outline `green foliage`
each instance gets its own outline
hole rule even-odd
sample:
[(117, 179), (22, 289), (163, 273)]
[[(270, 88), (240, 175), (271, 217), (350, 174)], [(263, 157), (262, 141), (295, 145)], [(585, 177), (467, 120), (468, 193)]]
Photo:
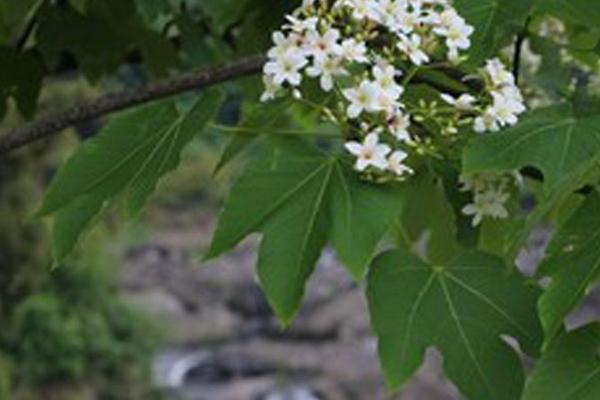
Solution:
[(374, 328), (379, 340), (379, 352), (388, 381), (393, 388), (397, 388), (415, 373), (421, 364), (427, 347), (434, 345), (443, 353), (445, 372), (467, 397), (477, 399), (517, 399), (521, 393), (524, 378), (519, 359), (509, 345), (500, 339), (500, 335), (509, 335), (517, 339), (525, 351), (535, 354), (541, 343), (541, 328), (537, 320), (530, 317), (535, 314), (537, 289), (525, 285), (523, 279), (515, 275), (506, 276), (504, 264), (499, 260), (481, 253), (459, 253), (442, 264), (429, 265), (400, 249), (380, 255), (373, 263), (368, 281), (369, 306)]
[(600, 343), (600, 325), (592, 324), (567, 334), (563, 334), (545, 351), (527, 385), (523, 400), (541, 400), (550, 399), (573, 400), (590, 400), (597, 399), (600, 392), (600, 362), (598, 358), (598, 347)]
[(115, 296), (116, 287), (112, 281), (113, 271), (89, 257), (56, 271), (38, 293), (24, 299), (15, 308), (8, 336), (8, 344), (11, 354), (18, 362), (15, 372), (21, 379), (33, 386), (55, 381), (81, 381), (95, 376), (122, 380), (128, 373), (127, 368), (141, 368), (140, 376), (144, 375), (157, 339), (156, 333), (149, 324), (133, 312)]
[[(50, 261), (46, 248), (45, 230), (30, 218), (27, 224), (23, 223), (39, 190), (40, 177), (52, 162), (50, 155), (41, 158), (38, 152), (32, 151), (0, 159), (0, 326), (0, 399), (31, 399), (48, 398), (43, 390), (46, 386), (67, 382), (75, 386), (87, 386), (102, 399), (119, 399), (148, 398), (134, 393), (144, 391), (149, 379), (148, 367), (157, 339), (154, 329), (148, 322), (133, 312), (118, 298), (115, 271), (111, 266), (116, 265), (103, 251), (88, 247), (84, 255), (78, 254), (67, 263), (52, 271), (48, 268)], [(94, 240), (98, 247), (105, 241)]]
[[(214, 170), (218, 172), (243, 154), (251, 158), (230, 191), (207, 257), (220, 256), (254, 232), (262, 235), (257, 266), (259, 279), (277, 316), (288, 326), (293, 320), (318, 259), (328, 244), (358, 283), (367, 275), (370, 312), (387, 380), (393, 388), (401, 387), (421, 364), (426, 347), (435, 346), (444, 356), (444, 371), (466, 397), (474, 400), (519, 399), (526, 379), (517, 355), (504, 340), (512, 336), (530, 357), (540, 357), (526, 387), (524, 399), (599, 399), (596, 325), (565, 334), (563, 324), (566, 315), (577, 308), (598, 282), (600, 253), (596, 246), (600, 212), (600, 199), (597, 189), (600, 172), (600, 112), (598, 66), (600, 59), (600, 2), (588, 0), (454, 0), (458, 10), (475, 28), (466, 71), (453, 70), (451, 65), (420, 69), (406, 88), (405, 105), (416, 108), (438, 101), (441, 92), (478, 94), (479, 88), (464, 76), (489, 57), (522, 60), (530, 49), (540, 57), (539, 62), (515, 63), (524, 93), (534, 109), (515, 126), (483, 137), (460, 125), (458, 141), (430, 121), (412, 120), (420, 140), (415, 145), (424, 161), (413, 166), (416, 174), (403, 182), (374, 182), (360, 177), (342, 154), (340, 140), (351, 140), (358, 127), (351, 123), (340, 133), (318, 117), (344, 114), (339, 105), (306, 89), (304, 97), (259, 105), (260, 79), (253, 77), (224, 85), (229, 97), (225, 108), (220, 90), (205, 90), (191, 107), (182, 109), (178, 100), (169, 100), (127, 111), (111, 119), (97, 136), (83, 143), (55, 175), (38, 214), (53, 217), (52, 249), (56, 260), (68, 259), (78, 240), (109, 207), (123, 205), (129, 216), (137, 216), (163, 177), (178, 168), (182, 151), (202, 131), (230, 133), (231, 138)], [(22, 116), (30, 118), (36, 114), (43, 82), (53, 80), (57, 72), (76, 72), (96, 86), (129, 84), (127, 74), (142, 82), (201, 66), (211, 66), (266, 50), (273, 32), (300, 1), (250, 0), (80, 0), (61, 1), (9, 0), (0, 3), (0, 116), (13, 100)], [(132, 360), (145, 349), (133, 348), (115, 338), (117, 330), (137, 339), (139, 326), (120, 304), (108, 300), (97, 305), (97, 298), (110, 299), (113, 293), (91, 283), (104, 278), (60, 272), (40, 293), (23, 301), (19, 296), (7, 296), (10, 307), (17, 305), (10, 349), (21, 357), (22, 365), (0, 365), (0, 398), (5, 375), (21, 374), (36, 382), (66, 376), (82, 378), (90, 375), (90, 360), (99, 359), (103, 373), (118, 370), (121, 359)], [(488, 219), (475, 228), (462, 212), (473, 199), (461, 190), (459, 175), (490, 172), (521, 173), (510, 199), (511, 217), (503, 220)], [(558, 226), (557, 234), (536, 278), (549, 278), (549, 285), (526, 280), (513, 267), (515, 257), (539, 221)], [(524, 212), (519, 205), (523, 192), (536, 199), (532, 212)], [(10, 242), (17, 225), (0, 230), (0, 242)], [(30, 276), (16, 292), (21, 293), (41, 284)], [(515, 45), (517, 36), (529, 38), (520, 58)], [(382, 244), (396, 247), (373, 260)], [(230, 107), (236, 115), (225, 119), (218, 111)], [(13, 212), (1, 209), (0, 221)], [(214, 118), (225, 125), (207, 126)], [(0, 169), (0, 179), (11, 177)]]
[(467, 172), (477, 172), (489, 170), (513, 170), (528, 166), (538, 167), (544, 174), (544, 181), (547, 192), (560, 191), (566, 186), (583, 184), (581, 178), (598, 165), (600, 154), (600, 115), (579, 115), (572, 105), (564, 104), (548, 108), (533, 111), (516, 126), (504, 131), (502, 135), (491, 135), (474, 140), (466, 151), (464, 157), (464, 167)]
[(399, 211), (401, 190), (395, 184), (382, 188), (359, 180), (340, 159), (324, 153), (298, 140), (280, 139), (248, 167), (233, 188), (225, 207), (207, 257), (215, 257), (231, 249), (250, 233), (259, 232), (263, 234), (263, 240), (259, 251), (258, 270), (261, 283), (273, 307), (284, 323), (289, 323), (295, 314), (300, 303), (306, 283), (324, 246), (331, 240), (340, 258), (354, 277), (362, 277), (378, 243), (390, 227)]
[(94, 82), (104, 75), (114, 71), (121, 63), (131, 46), (138, 46), (151, 72), (158, 75), (164, 74), (171, 65), (167, 64), (175, 59), (175, 51), (162, 36), (144, 26), (136, 11), (135, 3), (129, 0), (88, 0), (85, 5), (85, 15), (74, 9), (57, 7), (50, 5), (44, 6), (40, 13), (40, 19), (38, 31), (39, 47), (45, 58), (51, 66), (58, 64), (62, 52), (68, 52), (78, 60), (83, 73)]
[(23, 27), (31, 17), (34, 12), (41, 2), (40, 0), (20, 0), (18, 1), (10, 0), (8, 1), (3, 1), (0, 5), (0, 45), (10, 45), (18, 36)]
[[(27, 373), (27, 378), (34, 382), (72, 377), (78, 379), (82, 377), (85, 363), (84, 358), (85, 345), (80, 321), (72, 316), (64, 318), (64, 305), (57, 299), (50, 295), (38, 295), (31, 297), (18, 306), (15, 312), (15, 337), (22, 338), (16, 345), (18, 346), (15, 351), (19, 354), (21, 366)], [(52, 366), (51, 370), (47, 366)]]
[(546, 332), (547, 340), (551, 340), (562, 328), (564, 317), (577, 306), (581, 304), (589, 288), (595, 284), (600, 276), (600, 250), (598, 244), (600, 221), (600, 196), (596, 193), (592, 193), (558, 232), (551, 246), (552, 250), (550, 256), (541, 268), (543, 272), (550, 273), (553, 281), (540, 299), (540, 316)]
[(598, 21), (600, 21), (600, 5), (596, 2), (592, 2), (585, 0), (537, 0), (536, 7), (536, 11), (542, 13), (549, 13), (568, 22), (585, 25), (595, 29), (598, 29)]
[(41, 89), (41, 85), (43, 76), (43, 67), (33, 52), (28, 52), (20, 53), (10, 48), (4, 47), (0, 47), (0, 61), (2, 64), (2, 73), (0, 76), (0, 118), (6, 113), (6, 102), (10, 97), (14, 99), (21, 114), (29, 118), (33, 116), (35, 111), (37, 98)]
[(0, 353), (0, 399), (9, 399), (12, 391), (12, 376), (13, 374), (11, 365), (7, 358), (4, 354)]
[[(97, 137), (84, 144), (81, 148), (59, 171), (42, 204), (39, 214), (46, 215), (59, 211), (56, 218), (53, 248), (56, 257), (60, 259), (70, 252), (81, 234), (106, 203), (119, 196), (123, 196), (128, 211), (132, 214), (138, 214), (149, 195), (153, 192), (160, 177), (178, 166), (182, 149), (198, 134), (203, 130), (203, 125), (217, 112), (223, 97), (218, 91), (208, 91), (200, 96), (190, 110), (179, 113), (173, 101), (152, 105), (126, 114), (110, 122)], [(123, 131), (128, 133), (127, 141), (122, 139)]]
[(474, 65), (478, 65), (489, 56), (497, 52), (501, 45), (506, 45), (510, 40), (512, 35), (521, 31), (530, 9), (535, 0), (483, 0), (479, 1), (465, 0), (455, 0), (455, 6), (462, 16), (468, 20), (470, 24), (477, 28), (473, 37), (473, 45), (470, 50), (469, 59)]
[[(418, 243), (425, 236), (427, 240), (426, 257), (433, 262), (443, 262), (449, 258), (455, 253), (458, 246), (457, 239), (457, 229), (455, 215), (448, 202), (442, 181), (430, 171), (417, 177), (413, 181), (406, 185), (403, 201), (404, 205), (398, 226), (398, 230), (401, 236), (399, 239), (409, 245)], [(428, 210), (424, 215), (421, 210)]]

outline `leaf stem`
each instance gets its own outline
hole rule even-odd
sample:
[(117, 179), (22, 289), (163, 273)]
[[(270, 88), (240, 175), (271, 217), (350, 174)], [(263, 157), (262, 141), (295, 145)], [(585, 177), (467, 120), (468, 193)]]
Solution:
[(282, 135), (299, 136), (321, 137), (334, 138), (340, 138), (339, 135), (323, 132), (298, 129), (275, 130), (271, 130), (267, 132), (262, 129), (236, 126), (230, 126), (218, 124), (211, 124), (207, 127), (224, 132), (233, 133), (237, 133), (253, 135), (270, 134)]
[(405, 87), (409, 84), (411, 80), (415, 77), (419, 70), (420, 69), (419, 66), (413, 66), (407, 73), (402, 82), (402, 86)]

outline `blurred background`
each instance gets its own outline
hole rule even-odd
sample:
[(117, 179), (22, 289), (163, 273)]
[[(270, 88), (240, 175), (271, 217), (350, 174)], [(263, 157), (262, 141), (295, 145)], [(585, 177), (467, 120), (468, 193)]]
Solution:
[[(108, 211), (69, 261), (54, 266), (48, 247), (48, 226), (31, 216), (58, 165), (69, 156), (82, 139), (95, 135), (105, 121), (94, 121), (71, 129), (68, 133), (0, 159), (0, 400), (134, 400), (138, 399), (195, 400), (362, 400), (366, 399), (435, 400), (459, 399), (456, 389), (443, 379), (438, 354), (430, 352), (425, 366), (400, 394), (388, 394), (376, 357), (376, 343), (370, 331), (363, 290), (351, 281), (330, 251), (324, 254), (297, 319), (289, 330), (283, 331), (271, 312), (254, 278), (256, 238), (247, 241), (232, 253), (214, 261), (202, 262), (226, 190), (244, 161), (244, 157), (217, 173), (213, 173), (230, 138), (215, 130), (199, 137), (186, 149), (180, 169), (163, 181), (140, 219), (128, 223), (117, 211)], [(52, 13), (68, 12), (76, 21), (87, 19), (75, 5), (84, 1), (47, 1), (47, 17), (23, 46), (34, 52), (40, 50), (49, 72), (42, 75), (44, 84), (34, 102), (41, 113), (72, 106), (82, 99), (142, 84), (155, 78), (154, 68), (165, 67), (170, 72), (210, 65), (266, 49), (271, 31), (281, 23), (285, 12), (299, 3), (268, 0), (106, 0), (105, 4), (135, 4), (133, 11), (151, 35), (160, 32), (177, 51), (177, 55), (165, 52), (154, 36), (145, 39), (142, 53), (128, 50), (101, 67), (93, 43), (76, 46), (79, 35), (53, 36), (51, 26), (64, 23)], [(600, 75), (563, 54), (555, 45), (565, 30), (548, 23), (550, 36), (525, 45), (524, 75), (539, 76), (528, 92), (531, 107), (551, 102), (572, 83), (573, 74), (584, 71), (599, 89)], [(220, 116), (218, 123), (235, 125), (260, 94), (260, 79), (251, 79), (225, 86), (229, 99)], [(528, 271), (541, 259), (550, 230), (543, 226), (532, 238), (530, 247), (524, 250), (519, 263)], [(0, 133), (25, 122), (23, 104), (10, 98)], [(593, 296), (572, 321), (580, 322), (596, 314), (600, 296)], [(34, 33), (45, 26), (45, 36), (37, 38)], [(55, 41), (38, 49), (44, 39)], [(100, 38), (105, 45), (115, 38)], [(306, 123), (297, 116), (296, 125)], [(0, 76), (7, 70), (0, 64)]]
[[(403, 393), (397, 396), (388, 395), (377, 360), (375, 339), (371, 336), (363, 290), (355, 285), (330, 251), (324, 254), (296, 322), (291, 329), (283, 331), (268, 306), (254, 276), (256, 237), (244, 242), (237, 250), (215, 261), (202, 262), (202, 256), (209, 243), (226, 189), (244, 162), (244, 157), (215, 175), (214, 170), (229, 139), (218, 131), (203, 134), (186, 149), (181, 167), (163, 181), (142, 217), (130, 223), (115, 210), (107, 213), (68, 262), (53, 266), (48, 246), (49, 230), (45, 222), (31, 217), (59, 163), (69, 156), (79, 141), (98, 132), (102, 121), (80, 126), (52, 140), (0, 159), (0, 399), (22, 400), (163, 399), (199, 400), (456, 399), (455, 390), (443, 381), (438, 357), (432, 353), (427, 365)], [(120, 78), (92, 88), (78, 76), (65, 76), (44, 88), (40, 105), (44, 110), (60, 109), (107, 90), (130, 84), (130, 79), (144, 79), (137, 69), (126, 68)], [(240, 111), (240, 100), (234, 93), (221, 114), (221, 123), (234, 123)], [(13, 106), (1, 130), (22, 123)]]

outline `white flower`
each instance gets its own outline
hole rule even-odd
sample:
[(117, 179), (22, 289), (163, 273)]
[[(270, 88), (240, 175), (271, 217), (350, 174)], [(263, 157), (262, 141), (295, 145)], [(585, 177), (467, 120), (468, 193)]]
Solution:
[(474, 121), (474, 129), (477, 133), (494, 132), (499, 130), (499, 128), (496, 116), (490, 108), (484, 112), (484, 114), (478, 117)]
[(377, 133), (369, 133), (366, 137), (363, 143), (353, 141), (345, 144), (345, 148), (352, 154), (357, 157), (354, 168), (358, 171), (365, 171), (370, 165), (380, 170), (385, 170), (388, 166), (387, 155), (392, 151), (388, 145), (379, 143), (379, 137)]
[(322, 89), (327, 92), (331, 91), (334, 86), (334, 76), (348, 75), (348, 73), (344, 68), (340, 59), (336, 57), (327, 57), (325, 58), (318, 58), (314, 60), (314, 64), (312, 66), (308, 67), (306, 71), (309, 76), (314, 77), (320, 76), (320, 84)]
[(397, 45), (398, 48), (409, 57), (413, 64), (419, 66), (425, 63), (429, 62), (429, 57), (421, 48), (421, 37), (417, 34), (413, 34), (409, 37), (402, 35), (399, 37), (400, 39)]
[(366, 57), (367, 49), (365, 42), (358, 42), (354, 39), (345, 39), (341, 44), (341, 56), (345, 59), (350, 62), (364, 63), (368, 63), (369, 59)]
[(412, 174), (414, 171), (403, 163), (406, 158), (409, 157), (407, 153), (401, 150), (397, 150), (391, 154), (391, 155), (388, 159), (388, 170), (389, 170), (398, 176), (402, 176), (406, 174)]
[(338, 42), (341, 35), (338, 29), (330, 28), (322, 35), (316, 31), (309, 31), (307, 35), (307, 44), (305, 47), (306, 52), (316, 58), (325, 58), (331, 56), (337, 56), (341, 54), (342, 48)]
[(314, 6), (315, 2), (315, 0), (303, 0), (301, 7), (303, 9), (308, 9)]
[(307, 31), (316, 31), (319, 20), (319, 17), (312, 17), (305, 19), (298, 18), (291, 15), (287, 15), (286, 18), (290, 24), (282, 26), (297, 33), (303, 33)]
[(396, 14), (394, 19), (388, 23), (389, 28), (393, 31), (400, 32), (407, 34), (411, 33), (423, 22), (423, 18), (421, 16), (421, 10), (419, 6), (415, 4), (411, 4), (414, 9), (411, 11), (405, 7), (401, 7)]
[(459, 177), (460, 192), (464, 192), (475, 191), (481, 185), (481, 181), (477, 174), (461, 174)]
[(459, 111), (468, 111), (473, 109), (473, 106), (476, 101), (475, 97), (469, 94), (463, 94), (457, 98), (455, 98), (449, 94), (444, 93), (439, 96), (445, 101), (445, 102), (456, 107)]
[(466, 23), (466, 22), (453, 8), (447, 9), (437, 16), (437, 22), (435, 18), (431, 21), (434, 25), (438, 25), (432, 30), (438, 35), (446, 38), (446, 45), (448, 48), (448, 58), (452, 61), (458, 59), (459, 54), (459, 50), (467, 50), (471, 45), (470, 36), (474, 33), (474, 28)]
[(300, 71), (308, 62), (304, 56), (294, 53), (289, 53), (281, 56), (274, 60), (268, 62), (264, 67), (265, 74), (271, 75), (274, 83), (281, 86), (287, 81), (293, 86), (298, 86), (302, 80), (302, 75)]
[(518, 115), (525, 111), (525, 107), (519, 100), (497, 92), (491, 92), (494, 102), (490, 111), (496, 118), (500, 125), (515, 125), (518, 121)]
[(349, 118), (353, 119), (359, 116), (363, 111), (372, 112), (379, 111), (379, 104), (378, 104), (381, 94), (377, 86), (366, 80), (361, 82), (360, 86), (357, 88), (347, 89), (343, 91), (343, 93), (347, 100), (351, 102), (347, 110), (347, 114)]
[(378, 93), (377, 101), (371, 112), (384, 111), (388, 113), (392, 113), (396, 109), (403, 107), (401, 103), (393, 98), (388, 94), (384, 92), (376, 85)]
[(515, 80), (514, 76), (497, 57), (486, 62), (485, 70), (492, 82), (496, 87), (500, 87), (506, 85), (515, 86)]
[(294, 51), (298, 51), (297, 41), (297, 37), (293, 35), (285, 36), (281, 31), (277, 31), (273, 33), (272, 38), (274, 45), (268, 52), (268, 57), (272, 59), (276, 59)]
[(474, 28), (463, 21), (460, 23), (456, 23), (449, 27), (445, 35), (447, 39), (446, 43), (449, 48), (455, 48), (463, 50), (467, 50), (471, 44), (469, 37), (474, 33)]
[(449, 28), (446, 35), (446, 44), (449, 50), (449, 58), (452, 60), (458, 59), (458, 50), (466, 50), (470, 48), (471, 44), (470, 37), (474, 31), (474, 28), (471, 26), (463, 23), (461, 24), (456, 24)]
[(299, 15), (311, 10), (312, 9), (316, 6), (316, 0), (302, 0), (302, 5), (295, 10), (293, 14), (295, 15)]
[(276, 84), (273, 79), (272, 75), (263, 75), (263, 82), (265, 87), (265, 91), (263, 93), (260, 98), (261, 102), (266, 102), (275, 99), (277, 93), (281, 88), (281, 86)]
[(406, 10), (406, 4), (404, 1), (390, 0), (380, 0), (376, 6), (377, 13), (378, 13), (380, 22), (387, 26), (393, 30), (398, 30), (400, 29), (397, 24), (397, 20), (399, 16), (404, 14)]
[(373, 75), (375, 80), (375, 84), (378, 85), (379, 89), (393, 100), (397, 100), (404, 92), (404, 88), (396, 83), (395, 77), (401, 75), (401, 72), (396, 70), (392, 65), (376, 65), (373, 69)]
[(377, 21), (379, 16), (378, 11), (377, 2), (374, 0), (342, 0), (339, 4), (346, 6), (352, 10), (352, 17), (356, 20), (372, 19)]
[(482, 221), (484, 217), (490, 217), (496, 219), (500, 219), (507, 218), (509, 215), (505, 205), (510, 196), (509, 194), (498, 189), (494, 189), (476, 193), (474, 196), (474, 203), (465, 206), (462, 211), (466, 215), (473, 216), (473, 226), (479, 225)]
[(502, 87), (495, 91), (506, 97), (511, 99), (516, 102), (523, 103), (524, 101), (523, 97), (521, 92), (517, 86), (515, 86), (507, 85)]
[(411, 140), (408, 130), (410, 126), (410, 115), (403, 113), (399, 108), (388, 117), (387, 121), (387, 125), (390, 132), (398, 141), (407, 142)]

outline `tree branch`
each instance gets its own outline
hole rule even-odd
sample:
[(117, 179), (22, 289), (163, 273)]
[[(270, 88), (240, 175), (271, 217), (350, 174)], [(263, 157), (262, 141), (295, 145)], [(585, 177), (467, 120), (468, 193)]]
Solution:
[(262, 56), (252, 56), (218, 67), (212, 67), (183, 74), (179, 76), (143, 86), (105, 95), (98, 98), (86, 101), (72, 108), (43, 116), (32, 122), (21, 127), (16, 128), (4, 135), (0, 135), (0, 156), (14, 150), (34, 142), (59, 133), (65, 128), (121, 110), (155, 100), (168, 97), (188, 91), (204, 88), (235, 79), (259, 73), (266, 59)]
[[(98, 98), (85, 101), (80, 104), (69, 109), (41, 116), (32, 122), (12, 130), (4, 135), (0, 134), (0, 156), (29, 144), (57, 134), (68, 127), (101, 117), (108, 114), (138, 105), (179, 94), (187, 91), (201, 89), (235, 79), (260, 73), (263, 65), (266, 61), (266, 57), (262, 55), (256, 55), (221, 66), (202, 69), (190, 72), (165, 80), (134, 88), (129, 88), (120, 92), (106, 94)], [(482, 82), (472, 81), (465, 82), (464, 73), (443, 67), (440, 71), (468, 86), (473, 90), (479, 90)], [(414, 81), (427, 84), (442, 91), (450, 93), (455, 93), (452, 88), (426, 78), (417, 76)]]

